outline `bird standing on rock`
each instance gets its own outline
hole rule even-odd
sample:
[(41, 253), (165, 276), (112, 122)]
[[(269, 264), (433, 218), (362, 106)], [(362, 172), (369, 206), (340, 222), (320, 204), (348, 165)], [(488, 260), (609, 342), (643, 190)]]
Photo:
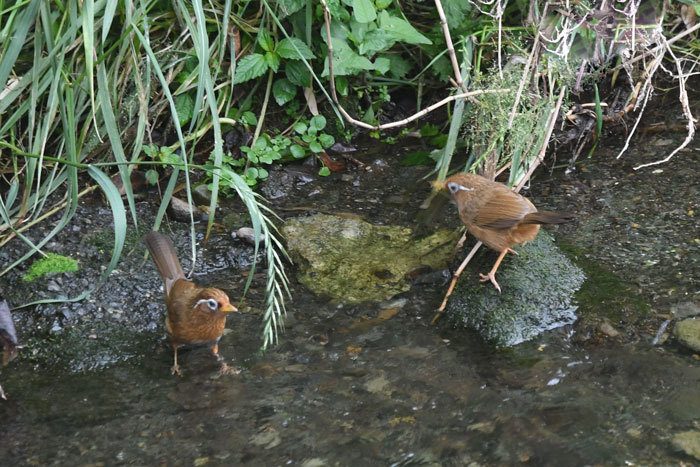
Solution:
[(145, 235), (143, 240), (151, 255), (164, 282), (165, 298), (167, 310), (166, 327), (174, 352), (174, 362), (171, 372), (181, 376), (181, 371), (177, 361), (178, 347), (183, 344), (196, 344), (209, 345), (214, 355), (221, 363), (221, 372), (225, 374), (237, 374), (236, 370), (228, 367), (218, 353), (218, 343), (225, 327), (226, 313), (238, 310), (230, 304), (229, 298), (225, 292), (217, 288), (203, 288), (186, 279), (178, 259), (171, 239), (160, 233), (153, 231)]
[(518, 254), (510, 248), (534, 240), (542, 224), (559, 224), (573, 220), (572, 214), (547, 211), (538, 211), (530, 201), (503, 184), (489, 180), (479, 175), (468, 173), (457, 173), (446, 179), (444, 185), (456, 202), (461, 220), (466, 226), (468, 231), (484, 244), (501, 253), (492, 268), (487, 275), (481, 274), (481, 282), (490, 281), (500, 293), (500, 287), (495, 278), (495, 273), (507, 252)]

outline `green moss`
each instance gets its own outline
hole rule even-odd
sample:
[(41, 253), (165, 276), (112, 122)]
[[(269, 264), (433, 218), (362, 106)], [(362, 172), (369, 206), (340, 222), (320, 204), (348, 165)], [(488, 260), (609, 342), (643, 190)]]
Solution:
[(542, 230), (535, 240), (518, 249), (518, 256), (508, 255), (498, 272), (497, 277), (504, 291), (500, 293), (490, 284), (481, 284), (473, 271), (462, 275), (450, 299), (446, 310), (448, 319), (456, 326), (474, 329), (486, 341), (497, 347), (507, 347), (528, 340), (546, 330), (573, 322), (576, 318), (575, 311), (574, 293), (584, 281), (585, 274), (557, 249), (548, 233)]
[(77, 260), (50, 252), (46, 257), (40, 259), (32, 264), (28, 272), (23, 277), (23, 281), (30, 282), (49, 273), (60, 273), (77, 271), (78, 267)]
[(379, 301), (389, 298), (410, 288), (407, 277), (424, 268), (437, 269), (445, 267), (459, 236), (452, 230), (440, 230), (427, 237), (416, 239), (412, 238), (412, 230), (405, 227), (395, 226), (376, 226), (359, 219), (318, 214), (314, 216), (289, 219), (282, 230), (287, 242), (287, 249), (299, 267), (298, 280), (312, 291), (350, 302)]
[[(87, 241), (95, 246), (101, 254), (111, 254), (114, 247), (114, 232), (109, 229), (105, 229), (97, 232), (89, 237)], [(127, 229), (125, 240), (124, 249), (125, 251), (137, 248), (146, 248), (141, 242), (142, 237), (147, 231), (142, 230), (138, 231), (134, 229)]]
[(576, 299), (580, 306), (580, 315), (591, 315), (595, 318), (602, 316), (609, 318), (613, 322), (648, 316), (651, 310), (646, 300), (634, 291), (632, 286), (610, 271), (602, 267), (594, 261), (586, 257), (581, 250), (571, 245), (560, 242), (559, 246), (568, 256), (574, 258), (576, 264), (582, 268), (587, 276), (587, 280), (575, 295)]

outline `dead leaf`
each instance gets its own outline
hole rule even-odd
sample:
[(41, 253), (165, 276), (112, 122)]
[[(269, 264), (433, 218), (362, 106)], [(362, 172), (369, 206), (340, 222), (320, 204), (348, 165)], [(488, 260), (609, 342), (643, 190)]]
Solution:
[(317, 103), (312, 87), (304, 87), (304, 95), (306, 99), (311, 114), (315, 116), (319, 115)]
[(333, 159), (324, 151), (323, 151), (318, 154), (324, 165), (329, 168), (333, 172), (339, 172), (344, 171), (346, 167), (345, 163), (341, 161), (337, 161)]
[(399, 312), (399, 308), (392, 308), (384, 310), (383, 310), (378, 313), (377, 318), (377, 319), (382, 320), (387, 320), (392, 318)]

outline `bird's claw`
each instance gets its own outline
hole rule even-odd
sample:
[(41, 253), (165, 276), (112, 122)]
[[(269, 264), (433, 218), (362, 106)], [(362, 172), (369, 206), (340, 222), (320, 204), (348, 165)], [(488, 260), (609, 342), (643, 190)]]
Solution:
[(171, 374), (174, 375), (182, 376), (182, 373), (180, 369), (179, 365), (176, 364), (172, 366), (171, 370)]
[(490, 281), (495, 287), (498, 291), (500, 293), (501, 293), (501, 289), (495, 278), (495, 274), (491, 272), (487, 273), (489, 274), (480, 274), (481, 279), (481, 283), (482, 282)]

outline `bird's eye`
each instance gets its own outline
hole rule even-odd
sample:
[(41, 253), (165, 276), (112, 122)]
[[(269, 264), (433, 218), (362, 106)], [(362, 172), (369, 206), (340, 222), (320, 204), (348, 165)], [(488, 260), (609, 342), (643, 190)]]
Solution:
[(457, 193), (458, 190), (459, 192), (459, 186), (458, 184), (454, 182), (451, 182), (447, 184), (447, 186), (450, 192), (453, 194)]
[(218, 302), (214, 299), (208, 299), (207, 302), (207, 304), (210, 310), (214, 311), (215, 310), (218, 308)]

